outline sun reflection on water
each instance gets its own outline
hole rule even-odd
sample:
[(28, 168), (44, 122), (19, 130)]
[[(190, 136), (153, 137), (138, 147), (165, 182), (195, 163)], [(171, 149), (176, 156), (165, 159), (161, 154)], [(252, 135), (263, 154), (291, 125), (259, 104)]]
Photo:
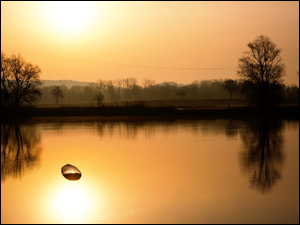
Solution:
[(59, 223), (78, 223), (85, 220), (84, 218), (88, 215), (91, 210), (94, 203), (91, 195), (88, 189), (83, 184), (79, 182), (75, 182), (71, 181), (72, 182), (67, 182), (61, 186), (53, 196), (53, 209), (55, 212), (56, 218), (59, 218)]

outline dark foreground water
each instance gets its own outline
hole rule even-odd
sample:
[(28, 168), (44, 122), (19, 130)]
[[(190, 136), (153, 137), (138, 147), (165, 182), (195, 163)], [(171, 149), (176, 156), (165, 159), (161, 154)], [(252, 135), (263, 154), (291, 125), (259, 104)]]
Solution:
[[(299, 222), (299, 121), (277, 120), (273, 121), (259, 120), (175, 120), (171, 121), (161, 120), (100, 120), (86, 121), (82, 119), (73, 122), (47, 121), (1, 125), (1, 223), (279, 223), (283, 224)], [(61, 174), (61, 167), (67, 164), (76, 165), (82, 174), (78, 181), (69, 181)]]

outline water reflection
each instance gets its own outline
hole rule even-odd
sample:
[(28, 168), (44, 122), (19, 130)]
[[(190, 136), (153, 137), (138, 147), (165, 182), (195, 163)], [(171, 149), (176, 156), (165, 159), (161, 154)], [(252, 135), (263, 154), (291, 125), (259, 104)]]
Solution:
[(244, 149), (240, 156), (242, 170), (247, 173), (250, 179), (251, 187), (256, 189), (263, 193), (270, 192), (277, 182), (277, 181), (281, 179), (281, 171), (284, 160), (284, 155), (282, 150), (283, 146), (283, 139), (281, 134), (282, 128), (282, 121), (280, 120), (273, 121), (265, 120), (259, 120), (255, 121), (251, 121), (247, 122), (248, 124), (247, 129), (241, 133), (241, 138), (244, 145)]
[(49, 210), (54, 212), (54, 216), (58, 223), (67, 224), (84, 223), (89, 219), (84, 217), (89, 214), (89, 212), (92, 211), (92, 207), (93, 203), (91, 194), (87, 187), (83, 183), (77, 182), (64, 182), (54, 187), (54, 193), (51, 197), (52, 203), (50, 206)]
[(25, 172), (39, 165), (41, 152), (42, 149), (41, 144), (41, 134), (36, 130), (34, 125), (30, 125), (28, 126), (24, 125), (12, 124), (2, 124), (1, 127), (1, 181), (5, 181), (10, 176), (21, 179)]
[(92, 125), (98, 133), (100, 137), (108, 136), (112, 137), (119, 136), (129, 139), (136, 139), (140, 133), (145, 133), (147, 137), (154, 137), (157, 130), (163, 129), (166, 134), (170, 133), (170, 131), (175, 132), (181, 125), (181, 121), (165, 120), (146, 120), (140, 119), (139, 120), (135, 120), (113, 121), (99, 121), (92, 123)]
[(233, 138), (237, 137), (238, 133), (238, 125), (237, 125), (238, 123), (236, 121), (232, 120), (228, 120), (224, 127), (225, 129), (225, 133), (228, 138)]
[(92, 126), (96, 130), (100, 137), (111, 136), (109, 137), (121, 136), (122, 138), (135, 139), (143, 132), (147, 138), (155, 137), (156, 133), (163, 132), (166, 136), (173, 135), (184, 130), (189, 132), (194, 135), (200, 135), (198, 134), (207, 135), (220, 135), (225, 134), (229, 138), (234, 138), (238, 136), (239, 125), (241, 121), (237, 122), (237, 120), (219, 120), (147, 120), (129, 121), (131, 120), (123, 121), (105, 121), (89, 122), (83, 123), (80, 125)]
[[(2, 171), (9, 171), (8, 161), (15, 163), (17, 151), (22, 152), (23, 165), (28, 157), (23, 154), (28, 151), (37, 158), (36, 163), (42, 161), (40, 169), (18, 181), (12, 175), (5, 175), (7, 181), (2, 183), (1, 223), (65, 223), (69, 224), (82, 223), (128, 223), (132, 224), (145, 223), (160, 223), (164, 224), (177, 223), (227, 223), (231, 224), (252, 223), (299, 223), (298, 147), (298, 120), (295, 124), (285, 121), (201, 120), (112, 120), (108, 119), (96, 120), (81, 118), (61, 123), (51, 120), (11, 125), (1, 125), (1, 149)], [(79, 181), (71, 182), (62, 177), (60, 168), (67, 163), (71, 163), (80, 169), (83, 175)], [(248, 175), (255, 189), (247, 187), (249, 182)], [(281, 171), (283, 160), (287, 166)], [(31, 148), (26, 147), (25, 142), (30, 142)], [(22, 174), (28, 174), (28, 166)], [(40, 150), (44, 152), (39, 161)], [(256, 192), (269, 193), (264, 196)], [(247, 173), (241, 175), (241, 169)], [(287, 156), (283, 159), (283, 151)], [(237, 158), (240, 151), (241, 158)]]

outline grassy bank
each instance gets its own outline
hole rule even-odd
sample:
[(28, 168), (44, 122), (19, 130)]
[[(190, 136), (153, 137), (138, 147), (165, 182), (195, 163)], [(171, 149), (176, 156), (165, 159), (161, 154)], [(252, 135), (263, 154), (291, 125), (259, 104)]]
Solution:
[(177, 99), (175, 100), (162, 100), (140, 101), (105, 103), (100, 107), (96, 107), (90, 103), (90, 105), (77, 103), (67, 104), (58, 104), (38, 105), (35, 107), (25, 108), (21, 108), (17, 110), (13, 110), (5, 108), (1, 108), (1, 121), (6, 120), (9, 118), (27, 118), (38, 117), (42, 118), (67, 117), (134, 117), (174, 117), (197, 118), (222, 118), (239, 119), (261, 117), (279, 117), (297, 119), (299, 118), (299, 106), (298, 102), (286, 100), (283, 104), (266, 112), (263, 112), (257, 108), (248, 106), (246, 101), (242, 99)]
[(290, 119), (299, 119), (299, 106), (284, 106), (273, 108), (266, 112), (263, 112), (257, 108), (253, 107), (208, 108), (189, 108), (167, 107), (145, 107), (134, 106), (130, 107), (71, 107), (49, 108), (22, 108), (17, 111), (12, 111), (8, 109), (1, 109), (1, 121), (5, 120), (8, 118), (21, 118), (42, 117), (46, 118), (63, 117), (121, 117), (119, 116), (128, 117), (171, 117), (194, 118), (212, 118), (216, 119), (220, 118), (237, 119), (243, 119), (259, 117), (278, 117)]
[[(102, 106), (109, 107), (123, 107), (134, 106), (157, 107), (186, 107), (193, 108), (197, 107), (202, 108), (225, 108), (229, 106), (232, 107), (237, 107), (246, 106), (247, 102), (243, 99), (173, 99), (171, 100), (149, 100), (133, 101), (111, 102), (104, 102)], [(96, 107), (96, 104), (91, 102), (92, 103), (81, 102), (83, 103), (73, 103), (51, 104), (39, 104), (35, 107), (42, 108), (46, 108), (69, 107)]]
[[(103, 107), (126, 107), (135, 106), (156, 107), (176, 107), (199, 108), (218, 108), (237, 107), (241, 107), (248, 106), (247, 100), (243, 99), (172, 99), (170, 100), (142, 100), (132, 101), (110, 102), (103, 102)], [(77, 103), (70, 103), (48, 104), (38, 104), (34, 107), (41, 108), (50, 108), (71, 107), (97, 107), (96, 103), (90, 102), (91, 103), (85, 102), (79, 102)], [(299, 105), (298, 99), (285, 99), (282, 106), (295, 106)]]

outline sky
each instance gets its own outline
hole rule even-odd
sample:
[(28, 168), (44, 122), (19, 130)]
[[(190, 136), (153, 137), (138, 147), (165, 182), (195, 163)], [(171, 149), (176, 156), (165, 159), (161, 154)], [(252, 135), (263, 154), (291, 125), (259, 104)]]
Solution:
[(180, 84), (189, 84), (195, 81), (221, 79), (237, 79), (238, 59), (242, 57), (244, 52), (249, 50), (247, 44), (254, 41), (260, 34), (269, 37), (276, 46), (282, 50), (281, 56), (286, 67), (286, 75), (283, 82), (288, 85), (294, 84), (299, 85), (299, 1), (119, 1), (22, 1), (1, 1), (1, 51), (7, 55), (20, 54), (26, 61), (39, 66), (42, 72), (40, 76), (41, 80), (70, 80), (92, 82), (129, 78), (136, 78), (140, 85), (144, 79), (151, 79), (157, 83), (174, 81)]

